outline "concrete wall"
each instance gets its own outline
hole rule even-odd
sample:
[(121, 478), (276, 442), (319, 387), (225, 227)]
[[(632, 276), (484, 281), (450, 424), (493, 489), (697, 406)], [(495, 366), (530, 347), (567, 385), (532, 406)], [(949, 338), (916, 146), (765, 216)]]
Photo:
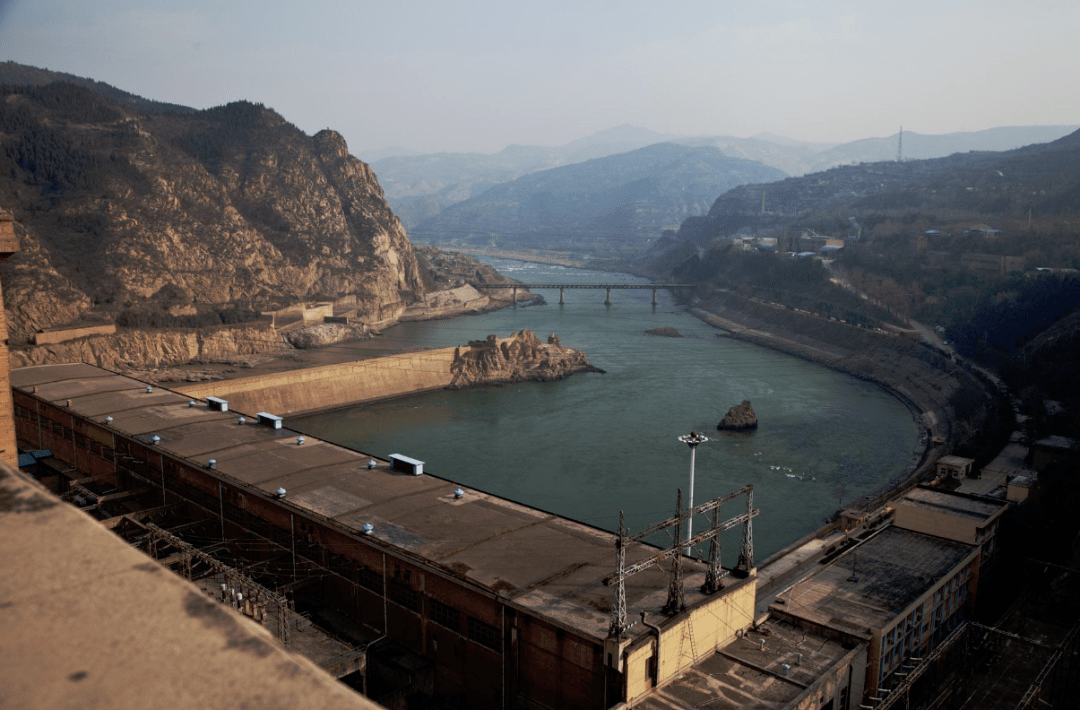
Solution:
[[(9, 373), (9, 356), (6, 320), (2, 297), (0, 292), (0, 459), (14, 467), (18, 466), (18, 457)], [(0, 213), (0, 263), (19, 250), (18, 240), (14, 230), (14, 223), (10, 213)]]
[(205, 383), (186, 383), (176, 389), (191, 397), (202, 398), (213, 396), (229, 400), (229, 408), (249, 415), (263, 410), (280, 416), (394, 397), (448, 386), (452, 380), (451, 369), (455, 348), (443, 348), (254, 377)]
[(93, 335), (110, 335), (116, 332), (116, 324), (104, 324), (98, 325), (45, 331), (34, 334), (34, 345), (53, 344)]
[(935, 510), (907, 502), (901, 499), (894, 503), (894, 525), (900, 528), (970, 544), (976, 544), (978, 527), (987, 522), (949, 513), (947, 511)]
[[(751, 578), (747, 584), (717, 594), (707, 602), (673, 619), (663, 622), (658, 619), (652, 621), (661, 624), (659, 658), (657, 672), (657, 685), (662, 686), (678, 677), (682, 671), (709, 656), (732, 639), (737, 631), (753, 625), (756, 591), (756, 578)], [(655, 653), (655, 638), (651, 636), (645, 642), (628, 650), (626, 661), (626, 701), (631, 704), (650, 689), (646, 671), (649, 660)]]

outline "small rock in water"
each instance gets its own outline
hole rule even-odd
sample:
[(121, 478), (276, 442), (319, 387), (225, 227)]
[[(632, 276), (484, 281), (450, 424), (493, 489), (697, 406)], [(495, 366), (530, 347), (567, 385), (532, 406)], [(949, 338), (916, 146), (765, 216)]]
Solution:
[(756, 429), (758, 425), (758, 420), (749, 400), (744, 400), (741, 404), (731, 407), (726, 415), (717, 426), (717, 430), (746, 431)]
[(668, 326), (661, 327), (647, 330), (646, 329), (645, 334), (669, 337), (683, 337), (675, 328)]

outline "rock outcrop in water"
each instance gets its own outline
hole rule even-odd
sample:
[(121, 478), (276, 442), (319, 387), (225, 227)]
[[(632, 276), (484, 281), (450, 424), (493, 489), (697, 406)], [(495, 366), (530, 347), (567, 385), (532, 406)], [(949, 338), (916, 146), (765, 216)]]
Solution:
[(742, 404), (736, 405), (731, 407), (726, 415), (717, 426), (717, 430), (743, 431), (753, 430), (758, 427), (758, 420), (749, 400), (743, 400)]
[(557, 335), (550, 335), (546, 343), (541, 342), (533, 332), (523, 330), (504, 339), (500, 339), (494, 334), (482, 341), (471, 341), (467, 349), (456, 348), (451, 370), (453, 377), (450, 388), (458, 388), (493, 383), (523, 381), (547, 381), (561, 379), (578, 372), (603, 372), (590, 363), (584, 353), (561, 345)]

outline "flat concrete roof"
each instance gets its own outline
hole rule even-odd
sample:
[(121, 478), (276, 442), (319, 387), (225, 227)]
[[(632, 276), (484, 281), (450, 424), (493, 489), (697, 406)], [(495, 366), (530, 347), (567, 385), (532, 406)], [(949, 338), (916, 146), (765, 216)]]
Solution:
[[(398, 549), (553, 622), (602, 641), (608, 635), (614, 588), (603, 585), (603, 578), (614, 573), (616, 562), (615, 534), (427, 474), (417, 476), (393, 470), (387, 460), (307, 436), (302, 446), (297, 444), (298, 431), (258, 426), (250, 416), (245, 424), (236, 423), (240, 413), (211, 411), (203, 401), (189, 408), (189, 396), (156, 386), (147, 394), (146, 383), (85, 364), (35, 366), (11, 370), (12, 387), (65, 408), (70, 399), (70, 411), (149, 445), (153, 434), (161, 438), (156, 448), (203, 468), (212, 457), (217, 467), (207, 473), (272, 498), (279, 487), (288, 492), (279, 504), (363, 538), (362, 525), (373, 524), (372, 543)], [(630, 578), (625, 586), (629, 614), (642, 610), (658, 613), (667, 600), (668, 573), (654, 566)], [(708, 598), (699, 592), (707, 566), (684, 557), (685, 601), (688, 607)], [(654, 555), (659, 549), (641, 542), (627, 546), (627, 565)], [(631, 638), (649, 632), (638, 625), (628, 631)], [(465, 496), (456, 500), (453, 490), (461, 486)], [(374, 457), (378, 467), (369, 471), (366, 463)]]
[(851, 549), (778, 597), (770, 609), (868, 639), (872, 629), (882, 629), (974, 551), (974, 546), (903, 529), (891, 525), (863, 543)]
[(676, 680), (636, 703), (633, 707), (645, 710), (695, 710), (705, 707), (715, 710), (779, 710), (786, 707), (851, 653), (864, 643), (844, 645), (835, 640), (780, 619), (771, 618), (684, 673)]
[(959, 466), (963, 466), (974, 463), (974, 459), (962, 457), (954, 455), (947, 455), (937, 459), (937, 464), (942, 465)]
[(916, 487), (903, 495), (894, 505), (903, 503), (923, 508), (934, 510), (954, 516), (983, 521), (987, 521), (1002, 512), (1006, 505), (1006, 501), (979, 499), (939, 489)]
[(0, 706), (15, 708), (67, 708), (86, 707), (174, 709), (222, 707), (374, 709), (380, 707), (335, 680), (302, 655), (284, 649), (265, 628), (209, 598), (207, 594), (127, 544), (88, 515), (63, 502), (23, 475), (0, 463), (0, 656)]

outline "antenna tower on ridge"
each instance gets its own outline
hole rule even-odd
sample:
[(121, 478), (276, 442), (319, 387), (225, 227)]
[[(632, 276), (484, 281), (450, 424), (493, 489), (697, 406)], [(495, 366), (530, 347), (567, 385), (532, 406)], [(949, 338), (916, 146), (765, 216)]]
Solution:
[(896, 162), (899, 163), (903, 161), (902, 146), (903, 130), (901, 125), (900, 127), (898, 139), (898, 144)]

